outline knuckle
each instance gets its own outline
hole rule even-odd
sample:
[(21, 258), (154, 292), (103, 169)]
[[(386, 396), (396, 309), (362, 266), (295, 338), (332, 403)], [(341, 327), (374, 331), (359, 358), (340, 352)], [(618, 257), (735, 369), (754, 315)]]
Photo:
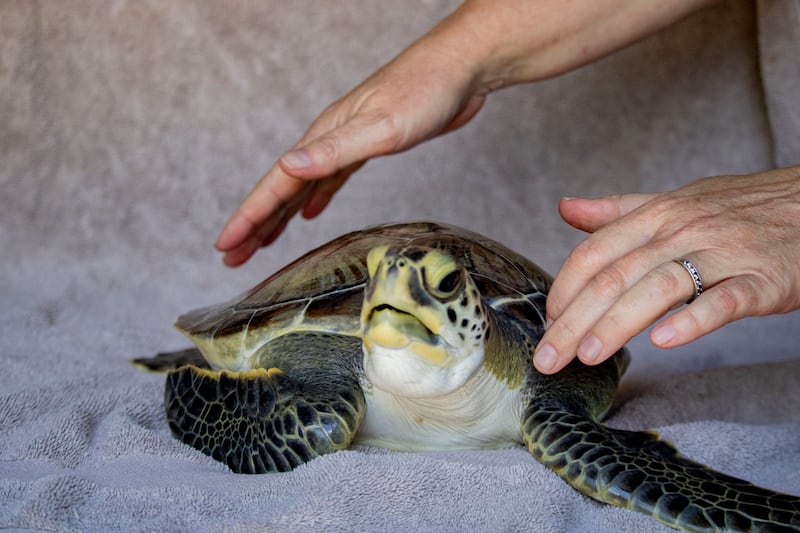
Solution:
[(398, 126), (398, 122), (393, 114), (383, 111), (378, 111), (367, 114), (364, 118), (365, 125), (376, 132), (373, 138), (375, 143), (375, 149), (378, 153), (385, 154), (396, 152), (403, 148), (405, 141), (405, 136), (402, 129)]
[(595, 239), (589, 237), (578, 244), (570, 254), (568, 261), (573, 264), (584, 265), (590, 267), (597, 263), (598, 257), (602, 251), (600, 247), (595, 244)]
[(605, 337), (616, 337), (622, 334), (624, 335), (635, 327), (631, 325), (631, 317), (623, 316), (616, 312), (609, 312), (603, 319), (601, 323), (597, 328), (609, 333)]
[[(681, 282), (677, 275), (665, 267), (661, 267), (655, 269), (648, 274), (650, 285), (650, 290), (651, 296), (658, 301), (665, 301), (674, 299), (677, 292), (680, 292), (681, 286)], [(680, 296), (683, 297), (682, 293)]]
[(755, 296), (749, 283), (740, 284), (735, 291), (730, 284), (723, 284), (716, 287), (714, 292), (715, 300), (714, 305), (720, 315), (733, 319), (741, 316), (740, 311), (741, 307), (739, 298), (744, 297), (745, 301), (754, 301), (750, 296)]
[(689, 338), (696, 338), (716, 327), (710, 324), (703, 325), (704, 322), (697, 313), (697, 308), (693, 308), (690, 306), (680, 312), (681, 316), (681, 326), (680, 328), (685, 336)]
[(560, 329), (558, 337), (559, 337), (560, 344), (567, 345), (574, 344), (574, 339), (578, 339), (578, 332), (574, 325), (568, 321), (563, 320), (559, 322)]
[(616, 265), (611, 265), (597, 274), (592, 282), (593, 289), (598, 293), (601, 298), (613, 298), (618, 296), (625, 291), (628, 287), (626, 276), (624, 272)]
[(557, 348), (558, 353), (563, 355), (568, 354), (574, 355), (577, 348), (577, 339), (583, 338), (579, 334), (575, 324), (571, 322), (569, 317), (561, 317), (553, 323), (552, 327), (548, 329), (546, 334), (548, 342)]
[(326, 134), (316, 139), (315, 146), (317, 152), (321, 157), (322, 160), (333, 166), (336, 166), (339, 160), (341, 151), (340, 144), (337, 138), (330, 134)]
[(552, 285), (547, 292), (546, 299), (546, 308), (548, 316), (553, 318), (560, 317), (567, 307), (570, 301), (569, 296), (569, 286), (567, 281), (563, 280), (559, 277), (556, 278)]
[[(800, 295), (795, 286), (796, 269), (786, 263), (782, 257), (775, 255), (773, 256), (766, 250), (762, 255), (763, 263), (752, 269), (751, 275), (747, 277), (751, 282), (753, 292), (760, 297), (762, 304), (767, 305), (771, 303), (775, 305), (782, 295)], [(779, 308), (780, 311), (787, 311), (791, 308)]]
[(596, 242), (597, 233), (579, 243), (570, 253), (558, 275), (557, 280), (562, 277), (585, 279), (587, 283), (592, 274), (602, 270), (605, 265), (604, 250), (602, 244)]
[(556, 293), (551, 290), (546, 299), (546, 305), (547, 315), (551, 317), (557, 317), (561, 315), (565, 308), (558, 293)]

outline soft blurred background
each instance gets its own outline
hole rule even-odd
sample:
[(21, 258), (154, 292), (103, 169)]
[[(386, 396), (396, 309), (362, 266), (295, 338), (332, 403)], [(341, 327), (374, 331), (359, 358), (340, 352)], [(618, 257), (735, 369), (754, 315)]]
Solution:
[[(371, 161), (350, 180), (319, 219), (293, 222), (280, 240), (239, 269), (226, 269), (212, 245), (221, 227), (251, 187), (327, 105), (387, 61), (459, 4), (453, 0), (295, 1), (2, 0), (0, 9), (0, 442), (0, 526), (60, 530), (123, 529), (231, 530), (303, 524), (369, 529), (369, 517), (382, 516), (388, 529), (467, 529), (478, 519), (498, 529), (514, 530), (551, 515), (554, 521), (533, 530), (642, 531), (652, 523), (611, 521), (631, 514), (594, 505), (538, 466), (524, 451), (409, 456), (354, 454), (316, 461), (292, 475), (258, 480), (227, 475), (223, 467), (170, 438), (160, 406), (164, 378), (134, 371), (127, 359), (186, 345), (171, 323), (184, 310), (230, 298), (313, 247), (347, 231), (389, 221), (432, 219), (463, 226), (501, 241), (554, 273), (583, 235), (559, 220), (556, 203), (560, 197), (666, 190), (703, 176), (770, 169), (774, 151), (762, 92), (755, 2), (730, 1), (697, 15), (629, 49), (564, 77), (494, 93), (476, 119), (463, 129), (403, 154)], [(622, 397), (630, 400), (612, 422), (624, 427), (672, 426), (666, 434), (691, 455), (783, 490), (797, 490), (796, 421), (790, 423), (798, 365), (726, 371), (716, 367), (797, 357), (798, 314), (741, 321), (684, 348), (667, 351), (653, 349), (644, 334), (630, 343), (635, 360)], [(383, 482), (398, 499), (384, 502), (371, 498)], [(790, 439), (773, 426), (751, 424), (783, 424), (795, 433)], [(534, 493), (537, 506), (519, 506)]]

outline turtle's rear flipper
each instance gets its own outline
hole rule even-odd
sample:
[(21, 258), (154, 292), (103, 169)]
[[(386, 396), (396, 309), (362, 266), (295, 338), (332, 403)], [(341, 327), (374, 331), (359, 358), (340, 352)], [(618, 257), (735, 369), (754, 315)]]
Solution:
[(285, 335), (268, 344), (260, 356), (269, 369), (259, 368), (243, 372), (213, 371), (187, 366), (168, 373), (165, 395), (166, 414), (173, 434), (184, 442), (228, 465), (233, 471), (241, 473), (264, 473), (290, 470), (319, 455), (347, 448), (352, 441), (365, 412), (365, 402), (354, 359), (361, 349), (360, 339), (333, 335), (312, 333)]
[(210, 368), (200, 352), (197, 348), (190, 348), (181, 350), (169, 352), (162, 352), (155, 355), (156, 356), (131, 359), (130, 362), (136, 366), (146, 370), (158, 372), (163, 372), (181, 367), (187, 365), (192, 365), (202, 368)]
[(800, 498), (770, 491), (718, 472), (684, 457), (653, 433), (624, 431), (608, 428), (592, 420), (588, 416), (572, 412), (559, 400), (545, 394), (543, 398), (535, 399), (528, 408), (523, 431), (527, 446), (533, 455), (575, 488), (589, 496), (603, 502), (644, 513), (671, 527), (692, 531), (800, 531)]

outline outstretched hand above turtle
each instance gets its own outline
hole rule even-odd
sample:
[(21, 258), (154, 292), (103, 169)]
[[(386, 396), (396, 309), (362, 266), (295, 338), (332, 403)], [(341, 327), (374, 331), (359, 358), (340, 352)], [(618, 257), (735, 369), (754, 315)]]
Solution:
[(547, 310), (552, 323), (537, 348), (534, 360), (538, 370), (549, 374), (561, 369), (576, 356), (588, 365), (604, 361), (630, 339), (699, 291), (688, 270), (676, 261), (686, 259), (697, 269), (703, 290), (696, 300), (655, 326), (649, 337), (656, 346), (668, 348), (685, 344), (742, 317), (790, 312), (800, 306), (800, 166), (758, 174), (705, 178), (668, 193), (619, 195), (596, 200), (566, 199), (560, 203), (561, 214), (569, 224), (593, 234), (575, 248), (560, 271), (548, 295)]
[(481, 108), (487, 89), (476, 83), (474, 70), (448, 48), (427, 42), (431, 37), (427, 35), (342, 98), (332, 104), (315, 120), (302, 138), (264, 175), (225, 226), (215, 245), (224, 255), (224, 263), (235, 266), (245, 262), (259, 247), (268, 245), (277, 238), (291, 218), (299, 211), (307, 219), (319, 214), (346, 180), (370, 158), (400, 152), (438, 135), (457, 129), (469, 121)]
[(669, 0), (654, 11), (650, 2), (611, 0), (589, 3), (582, 9), (564, 10), (561, 2), (531, 2), (527, 0), (498, 0), (491, 2), (467, 0), (453, 13), (348, 94), (329, 106), (311, 125), (305, 134), (260, 180), (221, 231), (215, 246), (225, 254), (224, 262), (231, 267), (244, 263), (258, 248), (274, 242), (297, 211), (309, 219), (320, 213), (347, 179), (370, 158), (400, 152), (433, 137), (461, 127), (476, 115), (490, 90), (556, 76), (605, 56), (703, 7), (715, 0)]

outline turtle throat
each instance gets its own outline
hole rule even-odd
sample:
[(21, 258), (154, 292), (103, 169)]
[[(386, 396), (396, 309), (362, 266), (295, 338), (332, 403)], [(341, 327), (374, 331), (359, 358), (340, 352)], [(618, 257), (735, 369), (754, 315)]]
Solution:
[(382, 303), (368, 312), (363, 331), (364, 362), (365, 376), (369, 384), (396, 396), (411, 398), (432, 397), (450, 393), (468, 381), (480, 365), (483, 358), (483, 345), (478, 347), (468, 354), (463, 353), (460, 348), (452, 346), (442, 337), (433, 333), (423, 322), (411, 314)]

